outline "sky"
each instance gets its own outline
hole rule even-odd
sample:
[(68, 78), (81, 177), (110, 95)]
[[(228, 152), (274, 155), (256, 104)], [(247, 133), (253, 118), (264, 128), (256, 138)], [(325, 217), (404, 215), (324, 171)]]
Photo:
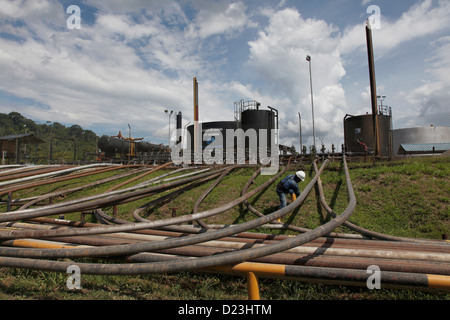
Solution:
[[(370, 86), (365, 28), (367, 18), (371, 20), (375, 63), (377, 94), (385, 97), (381, 103), (392, 108), (393, 129), (421, 126), (450, 126), (450, 1), (442, 0), (321, 0), (317, 1), (295, 0), (124, 0), (0, 0), (0, 113), (7, 113), (15, 111), (39, 123), (56, 122), (69, 126), (75, 124), (101, 135), (129, 135), (153, 143), (168, 143), (169, 129), (175, 127), (175, 113), (182, 112), (184, 125), (193, 122), (193, 77), (197, 78), (199, 89), (199, 117), (201, 122), (234, 120), (234, 102), (257, 100), (264, 110), (268, 105), (279, 111), (279, 143), (299, 148), (300, 126), (304, 146), (313, 144), (313, 111), (316, 143), (330, 149), (333, 143), (338, 151), (344, 142), (343, 119), (346, 114), (355, 115), (371, 113)], [(170, 118), (164, 110), (174, 110)], [(311, 102), (311, 87), (313, 92), (313, 106)], [(305, 58), (311, 56), (311, 65)], [(75, 6), (80, 10), (69, 10)]]

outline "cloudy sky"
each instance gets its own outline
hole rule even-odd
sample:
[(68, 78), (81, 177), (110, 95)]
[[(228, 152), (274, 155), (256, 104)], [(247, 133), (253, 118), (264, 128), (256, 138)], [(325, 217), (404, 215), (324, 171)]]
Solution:
[[(126, 134), (130, 123), (133, 137), (156, 143), (168, 143), (169, 116), (163, 110), (182, 111), (183, 125), (193, 121), (193, 77), (197, 78), (199, 86), (200, 121), (230, 121), (234, 119), (234, 102), (241, 100), (258, 100), (264, 107), (269, 106), (279, 109), (280, 143), (299, 147), (299, 111), (302, 119), (303, 144), (312, 144), (312, 119), (309, 66), (305, 56), (311, 55), (316, 139), (317, 145), (322, 141), (329, 148), (343, 144), (343, 119), (346, 114), (358, 115), (371, 112), (365, 24), (367, 18), (374, 19), (373, 40), (378, 94), (387, 96), (382, 104), (392, 107), (394, 129), (427, 125), (450, 126), (450, 1), (424, 0), (323, 0), (317, 1), (295, 0), (124, 0), (0, 0), (0, 113), (16, 112), (41, 123), (48, 121), (69, 125), (77, 124), (98, 134), (115, 135), (120, 130)], [(80, 7), (80, 28), (76, 28), (75, 11), (66, 11), (71, 4)], [(375, 4), (379, 10), (367, 10)]]

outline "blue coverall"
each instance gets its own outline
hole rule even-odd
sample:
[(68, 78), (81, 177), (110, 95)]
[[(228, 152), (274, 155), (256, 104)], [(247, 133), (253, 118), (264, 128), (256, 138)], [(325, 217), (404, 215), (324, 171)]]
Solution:
[(289, 193), (291, 195), (295, 193), (297, 198), (298, 197), (300, 196), (300, 190), (297, 182), (295, 179), (295, 175), (287, 175), (283, 180), (279, 182), (277, 186), (276, 191), (279, 197), (280, 202), (279, 209), (280, 209), (286, 206), (286, 198), (285, 194)]

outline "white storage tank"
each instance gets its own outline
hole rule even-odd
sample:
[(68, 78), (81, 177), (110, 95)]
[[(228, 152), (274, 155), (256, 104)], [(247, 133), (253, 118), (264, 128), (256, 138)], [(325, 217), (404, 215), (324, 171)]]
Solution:
[(404, 155), (407, 145), (415, 145), (422, 150), (422, 153), (425, 154), (427, 148), (432, 151), (433, 145), (438, 152), (443, 152), (439, 148), (444, 144), (450, 143), (450, 127), (431, 126), (425, 127), (416, 127), (397, 129), (393, 130), (393, 150), (394, 156), (399, 156)]

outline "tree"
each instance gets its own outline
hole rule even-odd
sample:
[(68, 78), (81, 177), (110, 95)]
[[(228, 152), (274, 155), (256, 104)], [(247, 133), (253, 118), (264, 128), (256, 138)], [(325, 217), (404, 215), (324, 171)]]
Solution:
[(33, 162), (36, 157), (36, 163), (48, 163), (51, 137), (58, 137), (66, 139), (57, 139), (53, 140), (52, 151), (52, 157), (55, 161), (62, 162), (73, 162), (73, 142), (70, 138), (75, 139), (77, 154), (77, 160), (83, 160), (85, 152), (94, 152), (96, 149), (96, 140), (97, 136), (92, 130), (85, 130), (79, 125), (74, 125), (67, 127), (57, 122), (46, 121), (46, 124), (40, 124), (24, 117), (19, 112), (12, 112), (8, 114), (0, 113), (0, 136), (28, 133), (33, 134), (46, 141), (46, 143), (37, 145), (35, 152), (33, 146)]

